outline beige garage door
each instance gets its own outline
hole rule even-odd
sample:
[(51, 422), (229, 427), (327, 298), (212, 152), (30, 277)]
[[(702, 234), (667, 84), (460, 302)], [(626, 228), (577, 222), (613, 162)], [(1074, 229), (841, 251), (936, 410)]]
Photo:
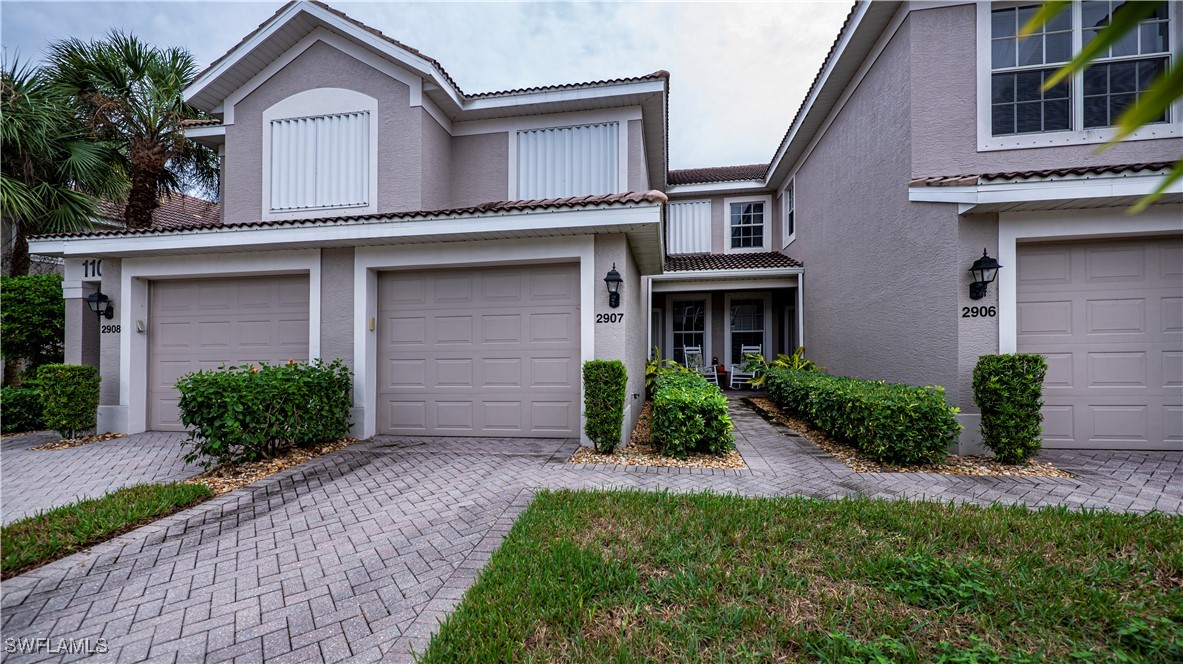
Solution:
[(307, 276), (274, 276), (204, 280), (160, 281), (151, 284), (149, 327), (149, 428), (153, 430), (182, 430), (177, 407), (178, 394), (173, 386), (179, 377), (191, 371), (229, 365), (265, 362), (278, 363), (291, 359), (307, 360), (309, 335), (309, 282)]
[(1045, 386), (1044, 443), (1049, 447), (1183, 450), (1183, 239), (1167, 238), (1063, 244), (1023, 245), (1018, 249), (1018, 351), (1045, 354), (1050, 364)]
[(381, 433), (437, 436), (574, 437), (579, 435), (580, 407), (579, 280), (576, 264), (384, 273), (379, 278), (380, 320), (379, 324), (378, 427)]

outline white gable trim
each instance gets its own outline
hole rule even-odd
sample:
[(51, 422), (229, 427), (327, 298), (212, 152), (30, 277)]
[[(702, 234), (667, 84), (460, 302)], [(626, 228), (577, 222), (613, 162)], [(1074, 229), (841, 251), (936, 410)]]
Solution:
[[(961, 186), (910, 187), (909, 192), (909, 202), (955, 203), (959, 205), (959, 214), (973, 213), (976, 207), (983, 205), (1063, 200), (1082, 200), (1149, 195), (1161, 182), (1163, 172), (1109, 177), (1084, 177), (1049, 180), (1017, 181)], [(1176, 181), (1163, 193), (1170, 194), (1183, 193), (1183, 181)]]
[(423, 106), (422, 85), (422, 78), (379, 57), (353, 43), (323, 28), (316, 28), (290, 49), (270, 64), (245, 84), (227, 97), (223, 105), (224, 125), (234, 124), (235, 105), (246, 97), (316, 43), (323, 42), (375, 69), (407, 85), (410, 89), (410, 107)]

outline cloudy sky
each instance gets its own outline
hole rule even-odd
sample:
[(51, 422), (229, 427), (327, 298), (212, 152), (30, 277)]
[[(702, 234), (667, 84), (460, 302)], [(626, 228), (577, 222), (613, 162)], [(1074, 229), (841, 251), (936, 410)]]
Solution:
[[(639, 75), (662, 69), (671, 71), (671, 168), (769, 162), (850, 7), (852, 1), (752, 3), (461, 3), (329, 2), (355, 18), (438, 59), (466, 93)], [(181, 45), (193, 53), (203, 69), (281, 6), (282, 2), (4, 2), (0, 3), (0, 38), (6, 59), (39, 60), (47, 43), (64, 37), (97, 38), (114, 28), (131, 32), (156, 45)]]

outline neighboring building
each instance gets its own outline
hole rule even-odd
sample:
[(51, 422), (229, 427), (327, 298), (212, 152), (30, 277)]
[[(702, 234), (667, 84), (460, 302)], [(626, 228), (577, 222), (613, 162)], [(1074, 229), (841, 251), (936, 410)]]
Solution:
[[(184, 372), (221, 363), (340, 357), (355, 371), (355, 433), (571, 437), (581, 435), (580, 362), (592, 358), (622, 359), (630, 374), (626, 431), (638, 415), (645, 357), (653, 345), (679, 360), (688, 345), (731, 366), (744, 346), (759, 346), (767, 357), (802, 345), (833, 373), (945, 387), (967, 426), (962, 448), (974, 449), (976, 428), (970, 378), (979, 354), (1036, 351), (1049, 356), (1045, 440), (1047, 446), (1183, 449), (1183, 187), (1176, 185), (1150, 210), (1132, 219), (1123, 212), (1183, 154), (1183, 107), (1100, 155), (1114, 115), (1180, 49), (1180, 2), (1173, 2), (1071, 85), (1041, 93), (1038, 85), (1103, 18), (1096, 3), (1074, 4), (1069, 18), (1017, 47), (1013, 35), (1029, 8), (1021, 4), (858, 2), (770, 164), (668, 171), (666, 129), (668, 74), (489, 93), (464, 94), (436, 61), (317, 2), (288, 4), (198, 77), (186, 93), (190, 103), (222, 119), (187, 129), (223, 157), (224, 202), (219, 222), (40, 238), (33, 251), (66, 258), (67, 298), (99, 286), (119, 313), (95, 349), (73, 331), (67, 359), (100, 365), (103, 377), (100, 429), (178, 429), (172, 383)], [(970, 300), (968, 268), (984, 249), (1004, 265), (983, 299)], [(624, 278), (620, 309), (610, 309), (602, 278), (615, 266)], [(92, 317), (73, 306), (69, 326), (80, 331)], [(101, 277), (87, 267), (103, 259)]]

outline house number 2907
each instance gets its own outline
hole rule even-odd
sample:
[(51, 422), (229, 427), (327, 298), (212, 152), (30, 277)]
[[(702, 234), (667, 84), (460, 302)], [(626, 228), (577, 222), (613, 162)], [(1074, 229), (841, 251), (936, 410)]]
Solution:
[(596, 323), (615, 323), (623, 321), (624, 313), (608, 313), (606, 314), (596, 314)]

